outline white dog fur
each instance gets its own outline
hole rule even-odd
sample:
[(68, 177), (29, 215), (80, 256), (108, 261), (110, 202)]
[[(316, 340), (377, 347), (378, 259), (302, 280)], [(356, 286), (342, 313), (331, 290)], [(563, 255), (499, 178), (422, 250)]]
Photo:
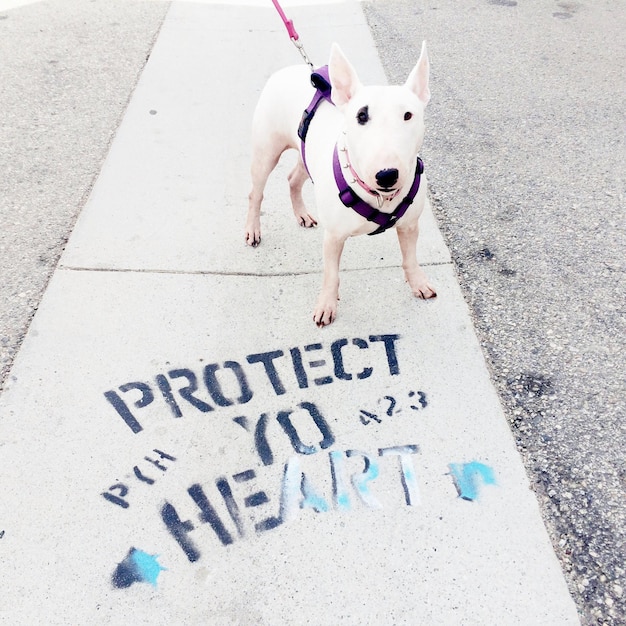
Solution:
[[(314, 186), (319, 221), (324, 229), (323, 256), (324, 261), (323, 284), (313, 314), (314, 322), (319, 326), (330, 324), (336, 317), (338, 299), (340, 260), (346, 238), (373, 232), (377, 227), (340, 201), (332, 167), (333, 149), (338, 144), (341, 165), (345, 167), (347, 158), (363, 183), (378, 193), (377, 197), (346, 177), (352, 189), (370, 205), (390, 214), (407, 194), (413, 182), (417, 158), (424, 138), (424, 110), (430, 98), (428, 57), (424, 41), (419, 59), (403, 86), (363, 86), (353, 67), (336, 44), (332, 46), (329, 68), (333, 105), (323, 101), (312, 120), (306, 139), (306, 161)], [(303, 111), (309, 105), (314, 93), (308, 68), (303, 65), (283, 69), (271, 76), (262, 92), (254, 114), (252, 134), (252, 188), (245, 230), (246, 244), (255, 247), (261, 242), (260, 218), (264, 187), (281, 154), (288, 149), (300, 149), (300, 140), (297, 133)], [(425, 203), (427, 190), (426, 179), (422, 174), (419, 190), (412, 204), (396, 224), (405, 277), (414, 295), (421, 298), (435, 298), (436, 293), (417, 261), (418, 220)], [(301, 192), (308, 175), (301, 158), (288, 177), (293, 211), (299, 223), (306, 228), (318, 223), (305, 207)], [(377, 173), (397, 169), (397, 179), (392, 188), (380, 186)]]

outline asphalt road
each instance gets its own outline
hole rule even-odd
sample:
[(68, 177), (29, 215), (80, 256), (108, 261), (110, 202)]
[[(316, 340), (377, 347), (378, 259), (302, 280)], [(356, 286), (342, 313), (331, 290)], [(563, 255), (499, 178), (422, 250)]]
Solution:
[[(450, 248), (493, 375), (559, 557), (585, 624), (626, 624), (625, 572), (626, 554), (624, 427), (626, 316), (624, 311), (626, 242), (624, 213), (625, 179), (624, 115), (626, 94), (624, 25), (626, 2), (591, 3), (497, 0), (428, 2), (383, 0), (364, 4), (390, 82), (402, 82), (417, 57), (422, 38), (429, 39), (432, 99), (428, 112), (425, 157), (435, 212)], [(77, 216), (88, 195), (165, 14), (168, 3), (114, 0), (54, 0), (28, 3), (0, 0), (0, 345), (0, 389)]]
[(432, 100), (428, 112), (424, 155), (436, 216), (448, 243), (491, 370), (572, 592), (586, 624), (626, 624), (626, 505), (625, 407), (626, 403), (626, 221), (623, 216), (626, 191), (626, 134), (625, 3), (485, 0), (467, 2), (395, 0), (364, 4), (390, 82), (402, 82), (418, 55), (423, 37), (430, 43)]

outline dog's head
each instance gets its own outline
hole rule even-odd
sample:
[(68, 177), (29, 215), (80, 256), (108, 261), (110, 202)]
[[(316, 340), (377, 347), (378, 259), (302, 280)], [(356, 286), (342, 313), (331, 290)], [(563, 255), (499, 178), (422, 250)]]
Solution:
[(417, 156), (422, 145), (424, 134), (424, 110), (430, 98), (429, 81), (429, 64), (425, 42), (423, 42), (420, 57), (403, 86), (363, 86), (355, 70), (337, 44), (333, 44), (329, 64), (329, 71), (333, 102), (343, 113), (345, 120), (346, 146), (351, 164), (358, 175), (366, 185), (384, 195), (392, 195), (413, 180)]

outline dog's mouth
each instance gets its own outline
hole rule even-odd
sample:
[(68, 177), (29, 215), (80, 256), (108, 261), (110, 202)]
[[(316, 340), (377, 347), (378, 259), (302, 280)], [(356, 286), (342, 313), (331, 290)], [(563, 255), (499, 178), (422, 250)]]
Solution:
[(396, 197), (400, 191), (400, 187), (376, 187), (375, 193), (380, 196), (383, 200), (390, 201)]

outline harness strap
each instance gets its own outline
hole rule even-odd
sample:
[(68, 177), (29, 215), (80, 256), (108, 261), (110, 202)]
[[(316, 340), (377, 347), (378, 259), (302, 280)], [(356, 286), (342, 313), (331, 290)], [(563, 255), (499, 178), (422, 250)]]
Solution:
[(305, 141), (309, 126), (318, 108), (323, 101), (329, 101), (332, 105), (331, 94), (331, 86), (329, 76), (328, 66), (322, 66), (311, 74), (311, 82), (316, 89), (314, 96), (310, 103), (303, 113), (301, 121), (298, 130), (298, 135), (301, 140), (301, 153), (303, 162), (307, 171), (310, 175), (306, 161), (305, 146)]
[(339, 190), (339, 198), (345, 206), (352, 209), (367, 220), (380, 226), (368, 235), (379, 234), (394, 226), (397, 221), (405, 214), (418, 192), (424, 167), (421, 158), (417, 157), (415, 176), (409, 192), (392, 213), (385, 213), (370, 205), (357, 195), (345, 180), (339, 158), (337, 146), (335, 146), (333, 157), (333, 169), (336, 183)]

